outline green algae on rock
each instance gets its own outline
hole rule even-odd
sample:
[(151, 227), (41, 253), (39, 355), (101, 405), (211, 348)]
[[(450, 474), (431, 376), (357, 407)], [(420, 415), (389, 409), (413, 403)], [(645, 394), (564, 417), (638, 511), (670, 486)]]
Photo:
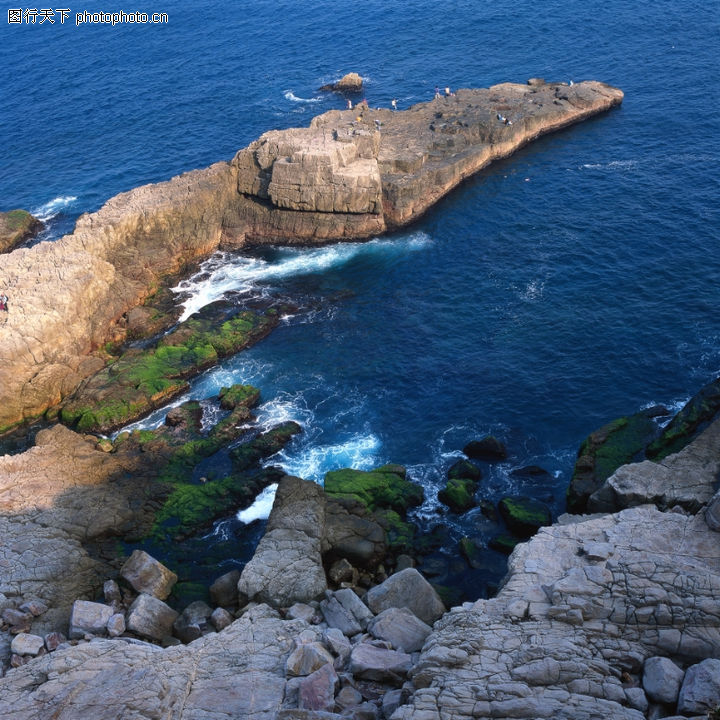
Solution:
[(379, 509), (391, 509), (403, 516), (410, 507), (420, 505), (424, 499), (424, 493), (422, 487), (406, 478), (404, 468), (396, 465), (386, 465), (371, 471), (344, 469), (328, 472), (325, 476), (325, 492), (331, 496), (356, 499), (371, 511)]
[(460, 514), (469, 510), (477, 505), (474, 495), (478, 487), (477, 482), (470, 478), (450, 478), (445, 487), (438, 492), (438, 499), (445, 504), (454, 512)]
[(720, 377), (702, 387), (675, 416), (665, 428), (659, 437), (649, 444), (646, 451), (648, 458), (660, 460), (681, 450), (699, 435), (701, 431), (720, 415)]
[(625, 417), (619, 418), (607, 424), (590, 434), (581, 445), (571, 481), (567, 491), (567, 510), (572, 513), (582, 513), (586, 511), (588, 498), (601, 487), (604, 481), (621, 466), (640, 458), (648, 444), (657, 434), (657, 425), (652, 418), (657, 414), (656, 410), (650, 409)]
[(65, 403), (60, 414), (61, 422), (85, 432), (107, 432), (140, 418), (189, 388), (187, 379), (216, 363), (221, 358), (242, 350), (266, 335), (278, 324), (277, 310), (270, 309), (262, 314), (245, 311), (218, 324), (212, 319), (204, 317), (190, 318), (177, 329), (161, 339), (155, 347), (148, 350), (130, 349), (114, 362), (83, 383), (73, 397)]
[(519, 538), (529, 538), (542, 526), (550, 525), (552, 521), (551, 512), (545, 504), (535, 499), (524, 496), (509, 496), (503, 498), (499, 503), (500, 512), (510, 531)]
[(16, 209), (6, 212), (0, 212), (0, 253), (9, 252), (17, 245), (24, 240), (38, 233), (43, 227), (43, 223), (28, 212), (21, 209)]

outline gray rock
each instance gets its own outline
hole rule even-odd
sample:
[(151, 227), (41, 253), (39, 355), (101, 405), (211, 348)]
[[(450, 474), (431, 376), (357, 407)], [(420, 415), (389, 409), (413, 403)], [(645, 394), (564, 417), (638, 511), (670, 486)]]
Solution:
[(323, 634), (323, 639), (325, 643), (335, 655), (339, 658), (342, 664), (349, 656), (352, 648), (349, 640), (339, 628), (329, 627)]
[(717, 492), (708, 504), (705, 510), (705, 520), (712, 531), (720, 532), (720, 492)]
[(350, 685), (345, 685), (338, 693), (335, 699), (336, 706), (338, 711), (341, 712), (359, 705), (363, 702), (363, 695)]
[(322, 564), (321, 552), (325, 512), (325, 503), (323, 489), (315, 483), (287, 476), (279, 484), (265, 534), (261, 540), (251, 561), (245, 566), (238, 584), (238, 590), (250, 599), (280, 607), (287, 607), (296, 602), (307, 602), (321, 597), (327, 588), (325, 573)]
[(396, 566), (396, 573), (406, 569), (415, 567), (415, 563), (414, 559), (410, 555), (402, 554), (397, 557)]
[(48, 611), (48, 605), (39, 600), (30, 600), (22, 603), (18, 608), (21, 612), (28, 613), (34, 617), (38, 617)]
[(353, 720), (377, 720), (380, 716), (378, 706), (371, 702), (366, 701), (350, 712), (349, 717)]
[(299, 706), (301, 709), (333, 711), (335, 703), (335, 691), (339, 682), (335, 669), (331, 663), (327, 663), (303, 679), (299, 689)]
[(197, 639), (210, 629), (209, 619), (212, 614), (212, 609), (204, 601), (195, 601), (186, 607), (173, 623), (173, 631), (175, 636), (185, 643), (191, 642)]
[(11, 607), (9, 607), (2, 611), (2, 620), (7, 624), (12, 626), (19, 627), (27, 624), (32, 620), (32, 616), (30, 613), (21, 611)]
[(286, 614), (289, 619), (300, 619), (309, 624), (312, 621), (316, 614), (315, 609), (310, 605), (303, 603), (295, 603), (288, 609)]
[(238, 605), (238, 590), (237, 585), (240, 578), (240, 571), (236, 569), (224, 574), (216, 579), (210, 587), (209, 592), (212, 602), (217, 606), (228, 608)]
[(389, 718), (402, 703), (403, 693), (403, 689), (394, 689), (384, 693), (382, 700), (382, 710), (385, 718)]
[(344, 588), (336, 591), (334, 595), (344, 608), (354, 616), (363, 631), (366, 629), (369, 621), (373, 619), (374, 615), (360, 599), (354, 591), (348, 588)]
[(368, 626), (368, 631), (376, 638), (389, 641), (395, 649), (410, 653), (420, 650), (431, 631), (431, 627), (422, 621), (407, 608), (389, 608), (373, 619)]
[(119, 607), (122, 603), (122, 594), (118, 584), (115, 580), (109, 579), (103, 583), (103, 593), (106, 603), (114, 607)]
[(328, 576), (332, 582), (338, 585), (342, 582), (353, 580), (353, 573), (357, 571), (347, 559), (341, 557), (341, 559), (332, 564), (328, 572)]
[(18, 633), (13, 639), (11, 643), (11, 652), (20, 655), (37, 655), (44, 646), (44, 641), (42, 637), (36, 635), (24, 633)]
[(350, 659), (350, 670), (355, 676), (369, 680), (376, 680), (382, 682), (397, 682), (402, 680), (410, 669), (411, 665), (411, 658), (409, 654), (374, 646), (368, 643), (360, 643), (353, 648)]
[(106, 630), (107, 622), (114, 612), (113, 608), (104, 604), (81, 600), (77, 600), (73, 605), (70, 621), (69, 634), (69, 638), (74, 639), (83, 638), (86, 634), (99, 635), (106, 635)]
[(651, 701), (672, 705), (676, 704), (681, 685), (685, 674), (673, 661), (666, 657), (655, 656), (647, 659), (644, 664), (642, 684), (646, 694)]
[(210, 617), (210, 621), (217, 631), (220, 632), (231, 624), (234, 620), (233, 616), (228, 611), (221, 607), (217, 607), (212, 613)]
[(625, 694), (629, 707), (636, 709), (643, 713), (647, 711), (649, 706), (648, 699), (642, 688), (637, 687), (625, 688)]
[(108, 620), (106, 626), (108, 635), (111, 637), (117, 637), (123, 634), (126, 629), (125, 617), (123, 613), (115, 613)]
[(126, 619), (127, 630), (142, 636), (161, 641), (164, 637), (171, 635), (173, 624), (178, 617), (178, 613), (156, 597), (147, 594), (142, 592), (132, 604), (128, 611)]
[(325, 621), (330, 627), (339, 629), (345, 636), (352, 637), (363, 630), (354, 615), (343, 606), (336, 597), (332, 596), (328, 600), (323, 600), (320, 604), (320, 609)]
[(679, 693), (677, 709), (680, 714), (703, 714), (716, 709), (720, 704), (720, 659), (710, 658), (688, 668)]
[(370, 589), (367, 594), (367, 604), (374, 613), (378, 614), (392, 607), (399, 608), (403, 607), (407, 608), (421, 620), (430, 625), (445, 613), (445, 607), (437, 593), (422, 575), (415, 568), (408, 568), (391, 576), (381, 584)]
[(286, 664), (286, 674), (289, 676), (307, 676), (314, 672), (326, 664), (333, 665), (333, 658), (327, 650), (317, 642), (300, 644), (288, 657)]
[(67, 639), (63, 633), (57, 632), (52, 632), (45, 635), (44, 639), (45, 645), (48, 651), (51, 652), (57, 649), (59, 646), (67, 641)]
[(145, 593), (162, 600), (167, 598), (177, 580), (177, 575), (171, 571), (144, 551), (135, 549), (120, 571), (120, 575), (139, 593)]

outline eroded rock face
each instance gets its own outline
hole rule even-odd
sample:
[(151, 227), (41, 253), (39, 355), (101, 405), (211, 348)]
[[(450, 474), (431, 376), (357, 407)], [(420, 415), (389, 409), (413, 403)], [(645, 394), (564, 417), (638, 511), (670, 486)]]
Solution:
[(711, 598), (720, 590), (720, 547), (702, 517), (668, 513), (647, 506), (591, 519), (563, 517), (562, 523), (542, 530), (529, 542), (518, 546), (509, 561), (509, 575), (498, 597), (451, 611), (438, 622), (410, 676), (418, 688), (411, 703), (401, 708), (395, 718), (438, 718), (451, 711), (456, 718), (581, 718), (607, 717), (640, 720), (644, 715), (634, 707), (639, 699), (622, 686), (620, 672), (638, 676), (646, 658), (659, 655), (670, 656), (690, 662), (720, 654), (720, 611)]
[(0, 717), (16, 720), (39, 720), (53, 716), (106, 720), (127, 716), (130, 707), (134, 717), (151, 718), (176, 717), (181, 720), (199, 717), (273, 719), (281, 706), (285, 687), (285, 661), (293, 646), (293, 639), (305, 625), (300, 621), (283, 621), (267, 607), (259, 606), (219, 634), (200, 639), (191, 645), (162, 650), (156, 646), (143, 643), (130, 644), (117, 640), (101, 640), (54, 652), (0, 679), (0, 695), (3, 699)]
[(106, 453), (99, 449), (96, 442), (58, 425), (38, 433), (35, 446), (22, 454), (0, 457), (0, 560), (0, 592), (12, 597), (31, 596), (41, 600), (51, 609), (32, 621), (33, 632), (42, 633), (67, 627), (71, 606), (76, 599), (94, 595), (114, 571), (104, 563), (90, 556), (83, 544), (121, 529), (133, 527), (143, 515), (143, 503), (152, 501), (152, 484), (148, 482), (144, 458), (123, 452)]

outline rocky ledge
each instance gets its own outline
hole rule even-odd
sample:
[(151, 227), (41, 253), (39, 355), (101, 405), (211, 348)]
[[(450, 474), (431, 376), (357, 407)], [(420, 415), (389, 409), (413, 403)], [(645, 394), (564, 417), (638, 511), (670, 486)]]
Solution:
[[(612, 495), (627, 508), (611, 514), (563, 517), (514, 550), (503, 587), (495, 598), (455, 607), (447, 612), (433, 589), (414, 568), (401, 569), (365, 592), (355, 583), (351, 563), (341, 559), (325, 573), (321, 553), (349, 523), (330, 519), (328, 500), (319, 487), (296, 478), (282, 479), (263, 542), (241, 575), (222, 577), (210, 591), (220, 610), (193, 604), (179, 617), (161, 603), (175, 577), (137, 552), (119, 573), (139, 594), (127, 609), (119, 601), (116, 586), (106, 582), (106, 604), (75, 603), (69, 634), (73, 640), (17, 632), (11, 648), (19, 664), (0, 680), (0, 719), (33, 720), (47, 717), (140, 718), (241, 718), (291, 720), (372, 719), (404, 720), (545, 718), (630, 720), (715, 717), (720, 703), (720, 542), (720, 493), (715, 493), (720, 462), (719, 421), (714, 422), (681, 452), (663, 459), (645, 497), (638, 488), (653, 474), (652, 461), (623, 466), (607, 480), (610, 489), (634, 476), (638, 482), (633, 493)], [(189, 644), (162, 649), (151, 642), (162, 624), (184, 634)], [(662, 497), (663, 511), (650, 502), (658, 497), (654, 483), (671, 475), (673, 492)], [(37, 603), (28, 602), (3, 618), (7, 622), (44, 611)], [(679, 500), (696, 491), (698, 502), (688, 511)], [(122, 631), (124, 624), (146, 641)]]
[(8, 252), (24, 240), (34, 236), (43, 228), (43, 223), (25, 210), (17, 209), (6, 212), (0, 212), (0, 253)]
[(81, 216), (72, 235), (6, 254), (0, 267), (0, 286), (10, 298), (10, 310), (0, 325), (0, 432), (43, 414), (70, 394), (86, 377), (98, 370), (97, 358), (88, 357), (108, 341), (121, 342), (127, 333), (128, 313), (142, 303), (167, 277), (219, 248), (239, 248), (255, 243), (318, 243), (344, 239), (363, 239), (410, 223), (464, 179), (496, 159), (505, 157), (535, 138), (607, 110), (622, 102), (623, 92), (598, 81), (571, 85), (535, 81), (526, 85), (507, 83), (480, 90), (465, 90), (398, 112), (358, 107), (352, 110), (331, 111), (315, 118), (308, 128), (269, 132), (237, 154), (234, 160), (184, 174), (166, 182), (140, 187), (112, 198), (97, 212)]

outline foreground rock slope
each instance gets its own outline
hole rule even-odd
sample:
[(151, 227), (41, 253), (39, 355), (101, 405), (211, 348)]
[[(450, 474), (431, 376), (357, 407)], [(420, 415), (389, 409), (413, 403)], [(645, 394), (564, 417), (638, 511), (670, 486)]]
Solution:
[[(306, 603), (286, 594), (280, 582), (274, 590), (264, 579), (283, 577), (283, 542), (299, 531), (314, 548), (301, 566), (289, 555), (286, 570), (291, 587), (302, 576), (312, 579), (321, 568), (322, 537), (298, 521), (298, 511), (327, 506), (320, 493), (298, 478), (285, 478), (279, 490), (266, 545), (238, 585), (242, 593), (259, 577), (265, 604), (250, 603), (236, 610), (236, 621), (185, 646), (163, 648), (126, 637), (61, 645), (48, 655), (32, 659), (0, 680), (0, 718), (18, 720), (89, 717), (256, 719), (382, 718), (399, 720), (546, 718), (638, 720), (674, 716), (704, 718), (720, 704), (720, 606), (720, 547), (717, 518), (720, 493), (692, 513), (675, 504), (663, 511), (648, 502), (612, 514), (564, 517), (513, 551), (504, 585), (496, 598), (458, 606), (445, 613), (433, 589), (415, 569), (400, 570), (362, 596), (349, 587), (333, 591), (309, 580)], [(707, 461), (710, 450), (720, 457), (717, 429), (713, 426), (678, 456), (668, 457), (662, 467), (693, 474), (692, 485), (702, 487), (717, 484), (717, 466)], [(32, 637), (21, 637), (15, 647), (33, 654)], [(626, 475), (648, 472), (642, 463), (621, 468)]]
[(4, 255), (0, 268), (0, 285), (10, 298), (10, 311), (0, 326), (0, 433), (55, 406), (98, 368), (98, 359), (89, 355), (108, 341), (121, 341), (125, 336), (128, 312), (143, 302), (165, 278), (221, 247), (236, 248), (262, 242), (315, 243), (343, 239), (363, 239), (410, 223), (461, 181), (497, 158), (505, 157), (537, 137), (600, 113), (622, 102), (623, 92), (600, 82), (585, 82), (572, 85), (537, 82), (526, 85), (506, 83), (482, 90), (460, 90), (454, 96), (423, 103), (403, 112), (364, 108), (329, 112), (314, 119), (309, 128), (270, 132), (239, 152), (233, 160), (187, 173), (166, 182), (140, 187), (112, 198), (97, 212), (81, 216), (73, 233), (51, 243), (45, 242)]

